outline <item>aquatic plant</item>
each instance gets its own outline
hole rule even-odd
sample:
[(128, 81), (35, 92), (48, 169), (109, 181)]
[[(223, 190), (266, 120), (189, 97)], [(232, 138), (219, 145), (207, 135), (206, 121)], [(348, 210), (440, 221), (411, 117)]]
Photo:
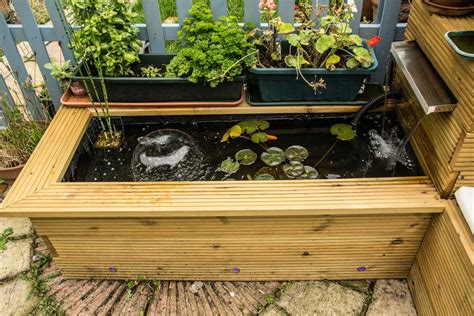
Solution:
[(327, 156), (335, 147), (337, 145), (338, 141), (350, 141), (356, 137), (356, 132), (351, 125), (340, 123), (338, 123), (331, 126), (330, 131), (332, 135), (336, 136), (336, 140), (326, 152), (314, 166), (315, 169)]

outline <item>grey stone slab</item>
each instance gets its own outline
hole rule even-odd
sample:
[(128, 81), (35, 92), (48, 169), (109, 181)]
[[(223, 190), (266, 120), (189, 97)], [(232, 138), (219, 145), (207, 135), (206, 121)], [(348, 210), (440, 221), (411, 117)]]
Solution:
[(38, 297), (31, 294), (32, 286), (31, 281), (24, 280), (20, 278), (17, 278), (7, 282), (0, 283), (0, 315), (5, 316), (20, 316), (27, 315), (35, 309), (39, 301)]
[(32, 256), (32, 239), (21, 239), (23, 240), (9, 241), (6, 245), (7, 249), (0, 252), (0, 280), (3, 280), (15, 277), (17, 275), (30, 269), (31, 262)]
[(376, 316), (380, 315), (389, 316), (398, 316), (402, 315), (404, 316), (417, 315), (407, 284), (405, 280), (378, 280), (375, 285), (372, 303), (369, 307), (367, 313), (368, 316)]
[(276, 304), (291, 315), (357, 315), (362, 311), (366, 296), (359, 292), (352, 289), (333, 282), (325, 281), (313, 281), (309, 282), (296, 282), (281, 291), (280, 296)]
[(31, 237), (33, 233), (33, 227), (31, 221), (27, 218), (0, 218), (0, 235), (6, 229), (10, 227), (13, 229), (13, 234), (9, 237), (13, 238), (16, 238), (26, 236)]

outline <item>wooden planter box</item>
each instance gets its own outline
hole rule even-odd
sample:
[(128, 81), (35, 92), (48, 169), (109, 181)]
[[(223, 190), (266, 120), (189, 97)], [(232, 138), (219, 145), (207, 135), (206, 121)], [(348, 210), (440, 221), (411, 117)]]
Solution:
[[(442, 212), (444, 207), (428, 177), (384, 178), (335, 180), (198, 182), (62, 183), (61, 180), (94, 112), (87, 108), (62, 108), (57, 114), (42, 140), (7, 197), (1, 210), (0, 216), (26, 216), (31, 218), (39, 235), (43, 237), (54, 255), (54, 260), (66, 278), (87, 278), (126, 279), (141, 276), (157, 279), (190, 280), (282, 280), (392, 278), (406, 278), (409, 273), (433, 214)], [(290, 111), (289, 107), (276, 108), (253, 108), (242, 106), (232, 109), (110, 109), (113, 116), (182, 115), (212, 114), (233, 111), (240, 114), (252, 112)], [(310, 107), (291, 107), (291, 111), (312, 111)]]

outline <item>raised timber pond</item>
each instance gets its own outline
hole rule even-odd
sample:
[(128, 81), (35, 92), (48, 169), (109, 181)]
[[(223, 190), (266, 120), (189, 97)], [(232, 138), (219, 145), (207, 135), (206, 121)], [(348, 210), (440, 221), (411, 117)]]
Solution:
[[(120, 279), (142, 276), (158, 279), (187, 280), (272, 280), (396, 278), (407, 278), (433, 214), (442, 212), (444, 207), (429, 179), (415, 167), (403, 169), (399, 175), (374, 173), (363, 179), (359, 173), (345, 179), (325, 179), (329, 173), (320, 168), (322, 178), (308, 180), (234, 181), (219, 181), (206, 178), (201, 181), (133, 181), (124, 174), (116, 174), (123, 178), (106, 181), (94, 181), (94, 168), (101, 165), (97, 161), (80, 172), (71, 172), (71, 167), (81, 166), (81, 145), (94, 120), (94, 112), (86, 108), (61, 108), (41, 142), (3, 204), (2, 216), (29, 216), (54, 255), (54, 259), (65, 277)], [(146, 119), (168, 124), (176, 113), (188, 117), (182, 120), (192, 121), (196, 111), (156, 109), (112, 109), (112, 115), (123, 122), (126, 130), (129, 123)], [(274, 120), (275, 131), (289, 130)], [(199, 114), (216, 115), (216, 111), (211, 108)], [(327, 130), (328, 126), (312, 122), (310, 128), (323, 127)], [(242, 119), (236, 116), (224, 120), (231, 123)], [(367, 133), (370, 127), (362, 127), (361, 134)], [(209, 119), (195, 117), (196, 122)], [(139, 132), (147, 134), (151, 129)], [(224, 130), (230, 126), (222, 124)]]

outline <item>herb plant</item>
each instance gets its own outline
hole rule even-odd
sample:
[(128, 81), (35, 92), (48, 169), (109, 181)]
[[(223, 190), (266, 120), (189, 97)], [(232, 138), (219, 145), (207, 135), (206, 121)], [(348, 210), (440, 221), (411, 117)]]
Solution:
[(120, 0), (66, 0), (67, 7), (71, 12), (72, 16), (80, 28), (73, 33), (72, 38), (72, 44), (75, 56), (78, 61), (91, 63), (101, 71), (104, 76), (125, 76), (133, 73), (131, 69), (132, 64), (139, 61), (138, 54), (141, 47), (141, 42), (138, 36), (138, 29), (133, 26), (133, 19), (138, 15), (132, 11), (128, 1)]
[(209, 6), (203, 1), (199, 1), (192, 6), (189, 12), (190, 16), (183, 20), (183, 24), (178, 34), (180, 49), (167, 67), (166, 77), (184, 77), (195, 83), (202, 79), (212, 87), (216, 87), (221, 82), (227, 80), (231, 81), (235, 77), (241, 75), (245, 68), (253, 66), (255, 62), (256, 49), (249, 39), (249, 35), (239, 26), (237, 18), (232, 16), (221, 17), (218, 21), (214, 20)]
[[(362, 38), (352, 33), (349, 23), (353, 18), (352, 6), (335, 2), (328, 7), (329, 14), (321, 18), (321, 7), (312, 8), (312, 5), (303, 3), (298, 6), (297, 18), (300, 25), (296, 27), (289, 23), (282, 22), (276, 11), (276, 6), (272, 0), (262, 0), (259, 5), (263, 19), (268, 24), (269, 28), (264, 30), (257, 30), (255, 38), (255, 43), (259, 48), (257, 67), (270, 68), (292, 67), (296, 69), (298, 75), (314, 89), (324, 88), (325, 84), (321, 79), (310, 82), (303, 76), (301, 69), (306, 67), (315, 68), (325, 68), (332, 71), (337, 68), (369, 68), (373, 63), (370, 50), (365, 47)], [(375, 46), (380, 38), (370, 40), (368, 44)], [(289, 47), (282, 46), (282, 41), (288, 43)]]
[(161, 77), (164, 75), (161, 73), (161, 69), (156, 67), (152, 65), (150, 65), (146, 67), (141, 67), (140, 70), (142, 72), (143, 76), (149, 78), (154, 78)]

